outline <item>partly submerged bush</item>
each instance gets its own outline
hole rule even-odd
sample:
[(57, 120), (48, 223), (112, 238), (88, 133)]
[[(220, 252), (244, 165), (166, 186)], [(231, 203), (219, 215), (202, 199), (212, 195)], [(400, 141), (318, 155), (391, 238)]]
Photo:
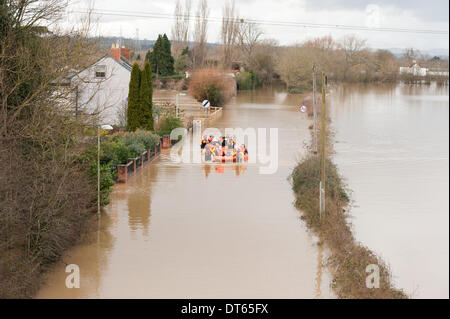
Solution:
[(135, 142), (127, 146), (130, 151), (131, 156), (135, 158), (140, 156), (145, 150), (145, 145), (139, 142)]
[(158, 132), (159, 135), (162, 136), (166, 135), (170, 135), (173, 129), (180, 127), (183, 127), (183, 123), (182, 122), (179, 118), (175, 117), (167, 117), (163, 119), (160, 126), (160, 130)]
[(240, 72), (236, 77), (238, 90), (252, 90), (258, 87), (259, 85), (259, 81), (257, 76), (251, 71), (248, 72), (244, 71), (245, 72)]
[(190, 78), (188, 91), (191, 95), (200, 102), (204, 100), (209, 100), (212, 106), (223, 106), (235, 95), (235, 82), (234, 78), (216, 69), (203, 69), (194, 72)]
[(134, 134), (139, 141), (144, 145), (145, 149), (152, 149), (157, 145), (159, 144), (160, 139), (159, 135), (156, 134), (148, 131), (142, 130), (137, 130)]
[[(336, 166), (332, 162), (328, 157), (326, 161), (326, 182), (325, 193), (326, 197), (325, 210), (321, 216), (319, 212), (319, 184), (321, 177), (321, 160), (320, 156), (309, 155), (296, 166), (292, 173), (292, 187), (296, 197), (295, 205), (302, 213), (302, 219), (315, 233), (319, 239), (319, 245), (324, 245), (329, 251), (329, 256), (326, 263), (329, 267), (332, 278), (331, 286), (339, 298), (407, 298), (407, 294), (393, 286), (389, 269), (379, 257), (367, 248), (357, 242), (353, 236), (350, 225), (347, 221), (346, 207), (350, 201)], [(371, 289), (366, 286), (366, 267), (372, 264), (379, 266), (380, 284), (379, 289)]]
[(105, 164), (109, 164), (113, 167), (122, 164), (126, 164), (127, 160), (131, 155), (129, 148), (121, 141), (113, 142), (115, 141), (106, 141), (101, 143), (101, 162)]
[[(140, 144), (144, 147), (144, 151), (146, 149), (151, 149), (155, 147), (155, 146), (159, 144), (159, 136), (156, 134), (152, 132), (143, 130), (137, 130), (137, 131), (124, 134), (122, 138), (123, 143), (130, 149), (130, 145), (136, 144)], [(134, 150), (136, 150), (136, 147), (134, 147)]]

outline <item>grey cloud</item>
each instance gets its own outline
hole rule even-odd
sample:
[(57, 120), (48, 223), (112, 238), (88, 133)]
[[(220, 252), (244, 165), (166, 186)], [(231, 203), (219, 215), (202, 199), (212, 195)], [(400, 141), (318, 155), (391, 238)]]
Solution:
[(328, 10), (347, 9), (364, 10), (367, 5), (372, 4), (376, 4), (380, 6), (389, 5), (393, 5), (401, 9), (413, 11), (416, 16), (427, 22), (449, 22), (449, 0), (431, 0), (427, 1), (421, 0), (395, 0), (397, 1), (387, 0), (313, 0), (315, 1), (308, 0), (306, 3), (306, 8), (313, 11), (320, 10)]

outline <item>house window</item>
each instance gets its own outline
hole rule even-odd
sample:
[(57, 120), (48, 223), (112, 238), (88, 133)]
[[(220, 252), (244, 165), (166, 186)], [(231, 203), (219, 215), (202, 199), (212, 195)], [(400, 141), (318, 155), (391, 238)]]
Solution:
[(105, 78), (106, 76), (106, 66), (104, 65), (97, 65), (95, 68), (95, 77), (98, 78)]

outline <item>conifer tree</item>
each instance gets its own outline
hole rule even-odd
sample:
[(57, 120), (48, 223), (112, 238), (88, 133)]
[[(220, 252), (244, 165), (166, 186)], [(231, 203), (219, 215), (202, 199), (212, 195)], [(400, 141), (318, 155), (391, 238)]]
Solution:
[(140, 111), (140, 97), (141, 75), (141, 71), (139, 65), (135, 62), (132, 69), (129, 87), (128, 101), (127, 116), (127, 131), (135, 131), (140, 125), (141, 112)]
[(162, 35), (159, 35), (157, 40), (154, 45), (152, 51), (147, 53), (146, 59), (150, 60), (151, 69), (154, 74), (165, 76), (172, 75), (174, 71), (174, 59), (171, 54), (171, 44), (166, 34)]
[(152, 107), (152, 75), (150, 63), (146, 61), (144, 69), (141, 76), (140, 95), (140, 110), (141, 114), (140, 119), (140, 127), (147, 130), (153, 130), (154, 128), (153, 112)]
[(164, 34), (162, 38), (162, 53), (163, 69), (165, 73), (165, 75), (172, 75), (174, 71), (174, 59), (171, 54), (171, 44), (166, 34)]

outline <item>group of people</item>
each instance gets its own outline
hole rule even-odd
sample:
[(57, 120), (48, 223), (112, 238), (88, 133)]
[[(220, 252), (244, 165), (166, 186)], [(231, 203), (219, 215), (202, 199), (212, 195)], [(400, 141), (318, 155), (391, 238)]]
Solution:
[(205, 161), (229, 161), (240, 162), (244, 161), (244, 158), (248, 157), (248, 152), (245, 144), (238, 145), (235, 137), (223, 136), (218, 139), (211, 135), (209, 136), (203, 136), (201, 140), (201, 146), (202, 152), (205, 157)]

